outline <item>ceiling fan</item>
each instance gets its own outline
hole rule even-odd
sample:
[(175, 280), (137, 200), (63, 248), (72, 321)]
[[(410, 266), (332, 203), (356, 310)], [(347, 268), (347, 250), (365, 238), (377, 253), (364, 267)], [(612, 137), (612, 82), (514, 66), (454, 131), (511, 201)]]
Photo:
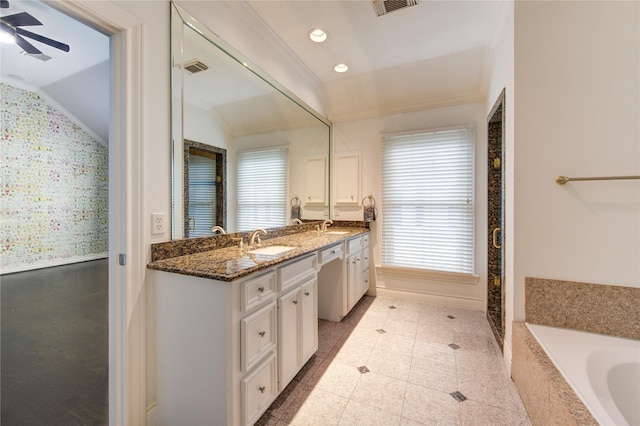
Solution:
[[(40, 21), (27, 12), (22, 12), (11, 15), (0, 17), (0, 30), (8, 34), (14, 38), (16, 44), (24, 50), (27, 54), (34, 55), (43, 55), (41, 51), (24, 38), (26, 37), (55, 48), (67, 52), (71, 51), (69, 45), (60, 42), (26, 30), (20, 27), (44, 25)], [(0, 8), (9, 8), (9, 0), (0, 0)]]

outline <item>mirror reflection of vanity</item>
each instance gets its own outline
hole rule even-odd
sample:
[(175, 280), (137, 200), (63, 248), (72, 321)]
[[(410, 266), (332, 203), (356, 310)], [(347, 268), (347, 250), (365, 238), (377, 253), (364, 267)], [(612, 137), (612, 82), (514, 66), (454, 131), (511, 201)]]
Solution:
[(290, 205), (299, 203), (301, 220), (328, 220), (329, 183), (330, 123), (303, 102), (274, 81), (177, 5), (172, 4), (171, 31), (172, 59), (172, 239), (213, 235), (212, 228), (219, 226), (229, 233), (291, 224)]

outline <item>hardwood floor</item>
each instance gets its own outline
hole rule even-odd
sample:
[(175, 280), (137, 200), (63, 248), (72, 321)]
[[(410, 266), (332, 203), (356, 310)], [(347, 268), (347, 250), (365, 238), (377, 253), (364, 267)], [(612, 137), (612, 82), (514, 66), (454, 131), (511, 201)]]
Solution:
[(0, 424), (5, 425), (99, 425), (108, 423), (108, 263), (106, 259), (1, 276), (0, 282), (1, 314), (1, 413)]

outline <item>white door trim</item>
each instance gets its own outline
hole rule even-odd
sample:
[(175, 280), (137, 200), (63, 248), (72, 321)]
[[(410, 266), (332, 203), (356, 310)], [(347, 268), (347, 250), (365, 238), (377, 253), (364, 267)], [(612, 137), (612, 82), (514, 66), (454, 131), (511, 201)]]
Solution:
[[(109, 425), (144, 425), (146, 421), (145, 330), (146, 300), (143, 291), (144, 258), (142, 236), (137, 230), (142, 229), (142, 159), (143, 131), (142, 78), (144, 50), (143, 45), (144, 29), (143, 22), (113, 3), (104, 1), (78, 0), (49, 0), (47, 4), (110, 36), (111, 73), (109, 147)], [(126, 254), (126, 266), (119, 265), (119, 254)]]

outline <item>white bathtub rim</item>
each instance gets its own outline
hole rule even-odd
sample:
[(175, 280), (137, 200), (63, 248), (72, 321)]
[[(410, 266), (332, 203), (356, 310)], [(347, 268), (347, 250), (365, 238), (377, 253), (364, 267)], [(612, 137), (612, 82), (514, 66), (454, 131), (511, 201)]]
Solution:
[[(602, 348), (617, 348), (634, 350), (640, 355), (640, 341), (629, 339), (535, 324), (525, 323), (529, 329), (561, 374), (596, 420), (602, 425), (628, 425), (627, 421), (612, 400), (608, 401), (606, 397), (602, 398), (602, 389), (600, 389), (600, 398), (589, 382), (586, 363), (590, 355)], [(553, 347), (553, 341), (566, 342), (571, 341), (571, 351), (565, 351), (560, 347)]]

